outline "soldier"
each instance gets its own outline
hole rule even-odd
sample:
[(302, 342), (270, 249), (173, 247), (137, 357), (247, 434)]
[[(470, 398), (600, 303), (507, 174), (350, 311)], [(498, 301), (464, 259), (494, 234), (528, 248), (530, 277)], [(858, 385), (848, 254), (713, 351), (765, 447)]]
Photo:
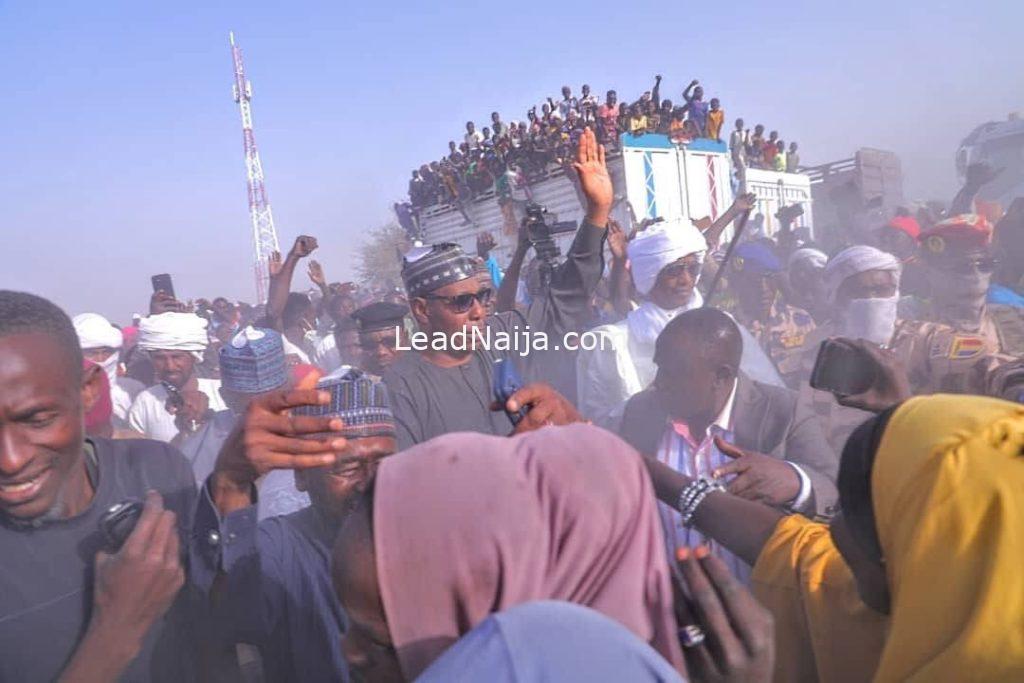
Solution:
[[(946, 220), (922, 232), (922, 257), (933, 298), (930, 320), (950, 326), (959, 334), (970, 336), (963, 338), (945, 337), (927, 352), (934, 357), (947, 356), (952, 360), (971, 358), (986, 352), (994, 352), (1017, 357), (1024, 355), (1024, 314), (1018, 307), (987, 303), (986, 298), (997, 262), (991, 247), (993, 228), (984, 217), (973, 214), (962, 214)], [(920, 328), (914, 330), (903, 330), (905, 334), (920, 334), (931, 328)], [(982, 338), (983, 345), (971, 339), (970, 335)]]
[[(913, 393), (920, 394), (940, 392), (986, 394), (1003, 394), (996, 386), (1003, 375), (994, 374), (1001, 366), (1015, 361), (1012, 355), (1003, 352), (997, 338), (939, 322), (895, 319), (895, 302), (899, 296), (899, 263), (894, 257), (871, 247), (861, 245), (847, 249), (834, 256), (826, 268), (825, 280), (830, 300), (836, 308), (835, 322), (812, 339), (803, 358), (804, 373), (809, 373), (817, 352), (817, 342), (829, 335), (863, 339), (889, 348), (906, 370)], [(947, 225), (938, 235), (961, 234), (966, 228), (950, 229)], [(947, 301), (939, 296), (954, 288), (939, 289), (932, 280), (938, 301)], [(988, 277), (982, 284), (982, 306)], [(950, 272), (945, 277), (953, 279), (956, 272)], [(938, 247), (933, 238), (932, 247)]]
[(776, 367), (784, 382), (792, 388), (798, 387), (801, 377), (801, 354), (807, 337), (815, 328), (814, 319), (804, 310), (784, 303), (780, 295), (778, 279), (782, 270), (782, 264), (770, 246), (763, 241), (741, 243), (736, 249), (730, 266), (733, 284), (739, 303), (737, 318), (751, 333), (764, 349)]

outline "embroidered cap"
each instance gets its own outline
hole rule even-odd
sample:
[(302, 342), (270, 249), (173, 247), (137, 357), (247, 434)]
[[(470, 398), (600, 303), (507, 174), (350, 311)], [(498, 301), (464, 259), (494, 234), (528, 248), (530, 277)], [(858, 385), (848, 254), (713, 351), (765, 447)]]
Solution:
[(446, 285), (464, 280), (474, 276), (476, 269), (473, 258), (465, 253), (459, 245), (452, 243), (442, 243), (430, 246), (417, 247), (409, 251), (403, 259), (402, 276), (409, 297), (421, 296)]
[(283, 345), (281, 335), (273, 330), (248, 326), (238, 332), (231, 340), (220, 349), (219, 362), (221, 373), (221, 382), (223, 387), (240, 393), (257, 394), (281, 387), (285, 384), (287, 377)]
[(319, 417), (340, 417), (344, 422), (344, 427), (340, 433), (350, 438), (362, 438), (376, 436), (396, 436), (395, 423), (386, 386), (380, 379), (367, 374), (356, 368), (348, 368), (344, 373), (324, 378), (318, 382), (317, 389), (329, 392), (331, 397), (329, 405), (303, 406), (294, 409), (292, 414)]

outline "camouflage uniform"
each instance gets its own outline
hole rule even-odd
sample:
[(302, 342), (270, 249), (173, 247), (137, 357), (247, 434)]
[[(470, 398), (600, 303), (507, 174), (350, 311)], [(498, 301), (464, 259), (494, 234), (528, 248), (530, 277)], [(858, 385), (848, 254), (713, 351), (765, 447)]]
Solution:
[[(1024, 353), (1024, 313), (1015, 307), (990, 304), (983, 309), (980, 324), (976, 329), (966, 329), (964, 325), (953, 326), (939, 322), (911, 321), (898, 322), (891, 346), (905, 359), (914, 392), (991, 393), (990, 378), (999, 367), (1017, 362)], [(984, 257), (991, 254), (992, 226), (982, 217), (968, 214), (953, 217), (922, 232), (921, 237), (923, 261), (928, 268), (938, 267), (942, 260), (975, 256)]]
[(950, 393), (991, 394), (991, 375), (1004, 365), (1016, 363), (1020, 358), (1002, 352), (998, 339), (993, 332), (984, 333), (984, 329), (978, 333), (962, 332), (945, 324), (927, 321), (898, 321), (890, 346), (905, 363), (912, 389), (915, 394)]
[(769, 356), (787, 385), (794, 389), (804, 379), (801, 366), (801, 360), (807, 338), (815, 329), (815, 324), (811, 315), (802, 309), (794, 307), (777, 300), (772, 307), (767, 322), (740, 319)]

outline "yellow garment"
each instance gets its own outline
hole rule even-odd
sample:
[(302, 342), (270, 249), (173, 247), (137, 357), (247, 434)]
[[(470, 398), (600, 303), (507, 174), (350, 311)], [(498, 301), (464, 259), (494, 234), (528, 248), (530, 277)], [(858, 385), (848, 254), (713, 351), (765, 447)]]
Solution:
[(719, 109), (714, 111), (709, 111), (707, 116), (706, 127), (707, 137), (716, 140), (720, 139), (720, 132), (724, 122), (724, 118), (725, 114), (724, 110)]
[(878, 532), (886, 564), (892, 604), (889, 635), (875, 680), (882, 683), (905, 681), (992, 683), (1024, 680), (1024, 406), (995, 399), (960, 395), (936, 395), (911, 399), (894, 413), (882, 438), (872, 471), (872, 494)]
[(644, 133), (648, 127), (648, 120), (646, 116), (642, 115), (640, 116), (632, 116), (629, 121), (630, 131), (632, 133)]
[(885, 641), (886, 617), (870, 609), (860, 600), (852, 574), (832, 542), (828, 526), (810, 521), (800, 515), (791, 515), (780, 521), (759, 556), (752, 573), (751, 584), (755, 597), (774, 615), (776, 650), (774, 680), (778, 683), (798, 683), (818, 681), (825, 683), (863, 683), (870, 680), (877, 666)]

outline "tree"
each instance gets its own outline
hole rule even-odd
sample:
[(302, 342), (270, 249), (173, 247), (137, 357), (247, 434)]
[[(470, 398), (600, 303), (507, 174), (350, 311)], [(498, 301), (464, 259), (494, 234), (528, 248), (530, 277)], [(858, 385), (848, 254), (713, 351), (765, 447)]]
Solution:
[(396, 222), (390, 222), (370, 231), (368, 237), (359, 248), (356, 254), (356, 267), (362, 286), (372, 289), (382, 289), (389, 290), (402, 287), (401, 270), (401, 256), (411, 247), (405, 232)]

